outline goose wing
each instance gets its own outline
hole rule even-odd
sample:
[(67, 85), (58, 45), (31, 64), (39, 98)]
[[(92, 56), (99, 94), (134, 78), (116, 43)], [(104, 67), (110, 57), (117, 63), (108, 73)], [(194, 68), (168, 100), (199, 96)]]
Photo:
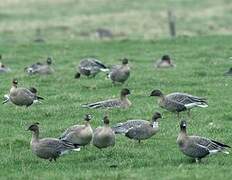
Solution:
[(189, 104), (199, 102), (199, 103), (203, 103), (207, 104), (206, 98), (194, 96), (186, 93), (180, 93), (176, 92), (178, 93), (172, 93), (166, 96), (166, 98), (168, 98), (175, 101), (180, 102), (184, 104)]
[(72, 126), (67, 129), (63, 132), (59, 138), (60, 139), (66, 139), (66, 138), (69, 134), (70, 133), (74, 131), (78, 131), (84, 128), (84, 125), (76, 125)]
[(223, 144), (213, 140), (211, 140), (207, 138), (196, 136), (190, 136), (191, 141), (195, 142), (193, 143), (203, 148), (206, 148), (208, 151), (208, 153), (213, 154), (221, 151), (226, 153), (228, 152), (224, 151), (226, 147), (230, 148), (230, 146)]
[(143, 124), (145, 124), (149, 123), (148, 121), (144, 120), (129, 120), (123, 123), (119, 123), (112, 127), (112, 130), (117, 134), (123, 134), (127, 133), (129, 129), (137, 127)]
[(116, 108), (121, 107), (121, 101), (118, 99), (111, 99), (103, 101), (87, 104), (80, 105), (84, 108), (88, 108), (92, 109), (101, 108)]
[(44, 138), (39, 140), (39, 147), (42, 149), (47, 149), (47, 150), (56, 152), (60, 154), (61, 154), (66, 151), (69, 150), (75, 149), (75, 146), (71, 143), (67, 141), (61, 140), (54, 138)]

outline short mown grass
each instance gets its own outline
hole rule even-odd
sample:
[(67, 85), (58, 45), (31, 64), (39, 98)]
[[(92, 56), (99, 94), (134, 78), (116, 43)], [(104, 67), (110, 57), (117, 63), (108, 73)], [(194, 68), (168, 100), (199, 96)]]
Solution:
[[(207, 158), (200, 164), (196, 164), (179, 152), (176, 141), (179, 130), (179, 123), (176, 116), (158, 107), (155, 99), (147, 96), (154, 89), (160, 89), (166, 93), (170, 93), (176, 91), (185, 92), (200, 96), (207, 97), (209, 102), (209, 107), (204, 109), (193, 109), (192, 114), (192, 119), (187, 119), (189, 126), (188, 130), (190, 134), (195, 134), (213, 138), (231, 145), (232, 128), (231, 99), (231, 78), (222, 75), (230, 67), (231, 45), (232, 41), (230, 36), (213, 37), (187, 38), (181, 38), (174, 40), (140, 41), (122, 41), (118, 40), (112, 41), (78, 41), (60, 42), (40, 44), (32, 43), (18, 43), (13, 45), (6, 42), (0, 49), (3, 55), (3, 62), (12, 68), (12, 72), (8, 74), (1, 74), (0, 91), (2, 96), (7, 93), (11, 85), (12, 78), (18, 78), (20, 85), (25, 87), (34, 86), (38, 88), (39, 94), (45, 98), (42, 104), (37, 104), (27, 108), (19, 107), (9, 104), (0, 106), (1, 116), (0, 141), (1, 171), (0, 175), (2, 179), (207, 179), (231, 179), (232, 156), (221, 154)], [(91, 126), (96, 127), (102, 124), (102, 120), (105, 110), (100, 109), (94, 110), (82, 109), (79, 104), (116, 97), (122, 87), (128, 87), (132, 93), (130, 97), (133, 105), (129, 110), (115, 109), (108, 112), (112, 124), (134, 118), (149, 119), (154, 111), (162, 112), (164, 117), (160, 123), (160, 132), (150, 139), (139, 144), (122, 136), (117, 136), (115, 147), (101, 151), (91, 145), (79, 152), (74, 152), (59, 158), (57, 162), (53, 163), (37, 158), (30, 150), (30, 144), (31, 133), (25, 130), (31, 122), (40, 122), (41, 132), (41, 137), (58, 137), (68, 126), (82, 122), (84, 114), (89, 113), (94, 116)], [(131, 72), (131, 77), (125, 85), (121, 86), (113, 86), (103, 73), (98, 75), (94, 80), (83, 77), (79, 80), (74, 79), (75, 68), (81, 58), (89, 55), (95, 55), (105, 63), (109, 65), (119, 63), (119, 58), (126, 57), (130, 58)], [(23, 71), (24, 66), (33, 63), (39, 58), (45, 58), (49, 55), (54, 57), (54, 64), (55, 74), (48, 76), (27, 76)], [(177, 66), (173, 69), (160, 70), (153, 68), (154, 60), (167, 53), (172, 56)], [(184, 112), (182, 117), (187, 117)]]

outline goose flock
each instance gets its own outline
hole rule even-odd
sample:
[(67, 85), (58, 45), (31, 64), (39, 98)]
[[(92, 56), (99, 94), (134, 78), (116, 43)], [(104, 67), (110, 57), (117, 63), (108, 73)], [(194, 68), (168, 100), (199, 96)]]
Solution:
[[(151, 116), (150, 120), (140, 119), (132, 119), (116, 124), (110, 125), (109, 115), (104, 115), (103, 120), (103, 125), (95, 129), (91, 127), (92, 115), (88, 114), (85, 115), (83, 124), (76, 124), (69, 127), (57, 138), (40, 138), (39, 127), (39, 123), (38, 122), (31, 124), (27, 129), (32, 132), (32, 136), (30, 145), (33, 153), (40, 158), (49, 160), (50, 161), (56, 161), (57, 158), (72, 151), (80, 151), (82, 148), (91, 144), (100, 149), (116, 146), (116, 134), (123, 135), (128, 138), (140, 142), (150, 138), (157, 134), (159, 131), (159, 122), (163, 117), (160, 112), (155, 112)], [(155, 96), (158, 100), (158, 105), (162, 108), (173, 113), (177, 113), (177, 117), (180, 122), (180, 131), (176, 142), (180, 150), (183, 154), (192, 158), (197, 162), (208, 155), (220, 152), (227, 154), (229, 154), (228, 149), (230, 146), (220, 142), (203, 137), (197, 136), (189, 136), (187, 133), (187, 124), (186, 120), (182, 120), (179, 113), (186, 110), (190, 119), (190, 110), (195, 107), (204, 108), (208, 107), (208, 103), (206, 98), (185, 93), (175, 92), (165, 95), (160, 89), (156, 89), (150, 92), (150, 96)], [(121, 64), (110, 66), (112, 67), (107, 66), (99, 60), (92, 57), (81, 59), (74, 78), (81, 78), (81, 76), (85, 76), (89, 78), (94, 78), (99, 72), (105, 72), (107, 76), (112, 82), (114, 84), (124, 84), (130, 77), (130, 72), (129, 61), (126, 57), (121, 60)], [(4, 97), (3, 104), (11, 103), (17, 106), (23, 106), (28, 107), (36, 103), (40, 103), (44, 98), (38, 95), (38, 90), (34, 87), (27, 88), (18, 86), (18, 80), (13, 78), (12, 85), (9, 91)], [(79, 106), (83, 108), (94, 109), (100, 108), (105, 109), (117, 108), (126, 109), (131, 107), (132, 103), (127, 97), (132, 93), (128, 88), (122, 88), (118, 98), (110, 99), (83, 104)], [(52, 66), (52, 58), (49, 56), (45, 62), (38, 62), (24, 68), (25, 73), (32, 75), (36, 74), (41, 75), (50, 75), (56, 72), (55, 71)], [(165, 55), (155, 63), (155, 68), (173, 68), (176, 66), (171, 59), (169, 55)], [(9, 73), (11, 69), (0, 63), (0, 72)], [(230, 75), (232, 71), (231, 69), (224, 75)]]

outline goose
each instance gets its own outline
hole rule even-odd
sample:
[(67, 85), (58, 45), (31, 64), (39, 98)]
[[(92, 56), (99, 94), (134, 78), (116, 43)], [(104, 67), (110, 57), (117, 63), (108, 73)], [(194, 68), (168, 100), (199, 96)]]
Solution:
[(165, 96), (160, 90), (153, 90), (150, 95), (151, 96), (155, 96), (159, 97), (158, 102), (158, 103), (160, 107), (172, 112), (177, 112), (178, 117), (179, 119), (179, 114), (180, 112), (188, 110), (188, 114), (190, 118), (190, 110), (195, 107), (199, 107), (203, 108), (208, 107), (208, 105), (206, 99), (206, 98), (194, 96), (186, 93), (181, 93), (177, 92), (169, 94)]
[[(5, 65), (0, 62), (0, 73), (4, 73), (12, 71), (11, 70), (10, 68), (6, 67), (6, 65)], [(2, 59), (2, 55), (0, 53), (0, 59)]]
[(228, 71), (224, 73), (224, 76), (231, 76), (232, 74), (232, 66)]
[(168, 68), (175, 67), (175, 64), (173, 64), (169, 55), (163, 55), (161, 59), (162, 60), (160, 60), (155, 63), (155, 67), (158, 68)]
[(127, 58), (123, 58), (122, 61), (122, 65), (116, 65), (112, 67), (108, 75), (108, 76), (112, 81), (114, 84), (117, 83), (122, 83), (122, 84), (129, 78), (130, 74), (130, 69), (128, 65), (128, 60)]
[(91, 115), (87, 114), (84, 119), (85, 123), (84, 125), (75, 125), (70, 127), (61, 135), (59, 139), (71, 142), (72, 144), (80, 146), (85, 146), (89, 144), (90, 144), (91, 141), (93, 136), (93, 132), (92, 127), (91, 127), (89, 122), (91, 119), (92, 118)]
[(28, 129), (30, 131), (32, 131), (32, 138), (30, 143), (31, 147), (33, 153), (40, 158), (44, 159), (48, 159), (50, 161), (54, 160), (55, 161), (60, 156), (67, 153), (72, 150), (79, 151), (80, 149), (76, 146), (69, 142), (64, 140), (60, 140), (55, 138), (39, 138), (39, 123), (35, 123), (31, 125), (30, 125)]
[(209, 139), (204, 137), (196, 136), (188, 136), (187, 132), (186, 131), (187, 125), (186, 121), (182, 120), (180, 124), (180, 132), (177, 139), (177, 143), (179, 147), (181, 152), (187, 156), (188, 156), (195, 159), (197, 161), (195, 162), (200, 162), (202, 158), (206, 157), (208, 155), (215, 154), (219, 152), (226, 153), (224, 154), (229, 154), (229, 153), (226, 149), (226, 148), (230, 148), (230, 146), (223, 144), (214, 140)]
[(79, 72), (76, 73), (75, 76), (76, 79), (80, 78), (81, 74), (82, 75), (89, 77), (95, 77), (98, 73), (102, 71), (103, 72), (108, 72), (109, 70), (102, 62), (94, 58), (84, 58), (86, 59), (82, 59), (79, 64), (78, 69)]
[[(41, 97), (36, 95), (37, 94), (32, 92), (28, 89), (24, 88), (19, 88), (17, 87), (18, 83), (17, 79), (13, 79), (12, 84), (13, 82), (13, 84), (10, 90), (9, 97), (9, 101), (10, 101), (14, 104), (20, 106), (25, 106), (27, 107), (40, 100), (41, 100), (45, 99)], [(36, 91), (37, 93), (37, 90)]]
[(38, 63), (33, 64), (30, 66), (25, 68), (25, 73), (26, 71), (29, 75), (38, 74), (46, 75), (54, 73), (54, 69), (51, 66), (52, 62), (52, 58), (50, 57), (48, 57), (46, 61), (46, 63), (36, 62)]
[(115, 144), (115, 134), (114, 132), (109, 125), (109, 121), (108, 116), (104, 116), (103, 121), (104, 123), (103, 127), (99, 127), (95, 129), (93, 137), (93, 145), (100, 149), (109, 147), (110, 146), (114, 146)]
[[(4, 101), (1, 103), (4, 104), (10, 101), (10, 95), (9, 94), (5, 94), (3, 98), (4, 98)], [(30, 87), (28, 90), (32, 92), (33, 94), (37, 96), (37, 89), (33, 87)], [(42, 102), (38, 101), (38, 98), (36, 101), (35, 99), (33, 103), (38, 103), (36, 102), (40, 103)], [(40, 97), (39, 97), (40, 99), (42, 98)]]
[(145, 120), (129, 120), (123, 123), (116, 124), (116, 125), (112, 127), (113, 131), (117, 134), (123, 134), (127, 137), (131, 139), (138, 140), (139, 144), (141, 140), (144, 140), (149, 138), (156, 134), (159, 130), (158, 119), (163, 117), (161, 115), (159, 112), (155, 112), (152, 117), (151, 121), (150, 122)]
[(121, 90), (120, 94), (120, 98), (118, 99), (110, 99), (106, 100), (93, 103), (87, 104), (80, 105), (84, 108), (96, 109), (97, 108), (129, 108), (131, 105), (132, 104), (127, 97), (130, 93), (130, 90), (125, 88)]

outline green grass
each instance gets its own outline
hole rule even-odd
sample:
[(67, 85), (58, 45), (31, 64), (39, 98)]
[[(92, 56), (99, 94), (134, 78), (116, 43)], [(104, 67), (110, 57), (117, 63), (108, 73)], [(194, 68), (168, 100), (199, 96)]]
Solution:
[[(193, 117), (189, 122), (189, 133), (209, 137), (231, 144), (232, 129), (231, 98), (231, 78), (222, 76), (223, 72), (227, 70), (231, 63), (229, 59), (231, 52), (231, 36), (212, 36), (196, 38), (181, 38), (174, 40), (144, 41), (123, 41), (117, 40), (108, 42), (88, 41), (75, 41), (40, 44), (30, 43), (8, 43), (0, 47), (0, 51), (4, 56), (3, 61), (14, 70), (8, 74), (1, 74), (1, 82), (0, 91), (2, 95), (8, 91), (13, 77), (17, 77), (21, 86), (33, 86), (37, 87), (41, 96), (45, 97), (43, 104), (34, 105), (27, 109), (8, 104), (0, 106), (1, 116), (0, 162), (2, 179), (75, 179), (162, 179), (231, 179), (231, 174), (232, 157), (221, 154), (205, 159), (202, 164), (196, 164), (179, 152), (175, 141), (179, 131), (178, 121), (175, 115), (159, 108), (155, 99), (147, 96), (153, 89), (158, 88), (167, 93), (175, 91), (187, 92), (196, 95), (207, 97), (209, 101), (209, 107), (205, 109), (194, 109), (192, 113)], [(125, 56), (131, 59), (130, 64), (132, 68), (131, 76), (127, 84), (123, 86), (129, 88), (132, 92), (130, 99), (134, 105), (129, 110), (110, 110), (109, 115), (112, 124), (132, 118), (140, 118), (149, 119), (154, 111), (161, 111), (164, 116), (160, 124), (160, 131), (157, 135), (141, 144), (129, 140), (122, 136), (117, 136), (116, 146), (102, 152), (92, 146), (79, 152), (75, 152), (62, 157), (54, 164), (37, 158), (30, 150), (30, 142), (31, 134), (25, 130), (30, 123), (37, 121), (41, 122), (41, 137), (58, 137), (64, 129), (76, 123), (82, 123), (84, 114), (89, 113), (94, 114), (93, 127), (101, 126), (104, 110), (89, 110), (80, 108), (80, 104), (117, 96), (122, 86), (113, 86), (110, 81), (106, 80), (104, 74), (100, 74), (94, 79), (82, 78), (78, 80), (74, 79), (75, 67), (81, 58), (88, 55), (95, 55), (107, 64), (119, 63), (118, 59)], [(38, 57), (45, 57), (51, 54), (55, 59), (54, 66), (56, 73), (50, 76), (28, 76), (23, 73), (24, 66), (35, 62)], [(178, 67), (168, 70), (158, 70), (153, 68), (154, 59), (158, 59), (163, 53), (169, 53), (173, 58)], [(85, 86), (96, 87), (96, 89), (86, 89)], [(117, 168), (110, 168), (115, 164)], [(185, 112), (182, 116), (187, 117)]]

